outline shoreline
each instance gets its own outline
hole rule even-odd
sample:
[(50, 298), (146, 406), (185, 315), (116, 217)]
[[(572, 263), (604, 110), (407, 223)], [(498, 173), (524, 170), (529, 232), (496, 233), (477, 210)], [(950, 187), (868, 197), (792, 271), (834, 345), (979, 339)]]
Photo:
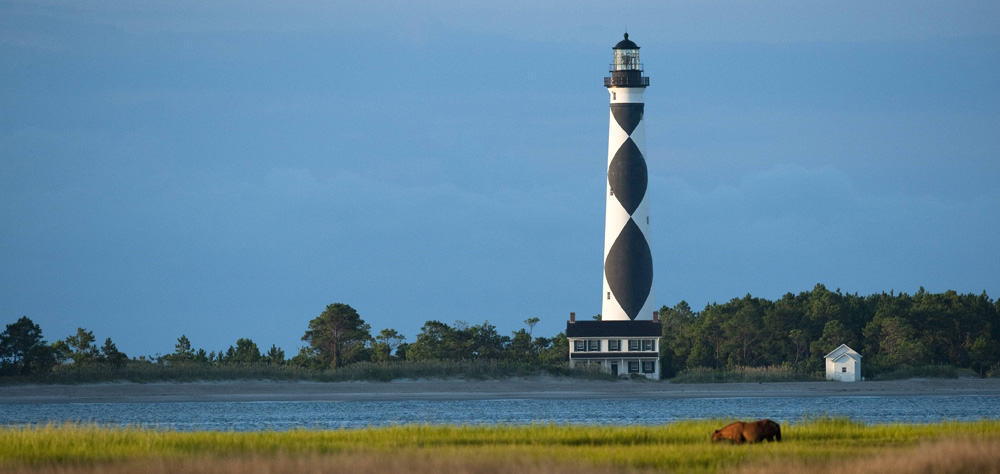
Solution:
[(348, 382), (324, 382), (253, 380), (142, 383), (122, 382), (64, 385), (22, 385), (0, 386), (0, 404), (111, 403), (203, 402), (312, 401), (472, 400), (513, 399), (621, 399), (761, 398), (924, 396), (1000, 396), (1000, 379), (917, 379), (847, 383), (820, 381), (794, 382), (676, 384), (668, 382), (590, 380), (545, 376), (485, 380), (443, 379), (406, 379), (387, 382), (352, 381)]

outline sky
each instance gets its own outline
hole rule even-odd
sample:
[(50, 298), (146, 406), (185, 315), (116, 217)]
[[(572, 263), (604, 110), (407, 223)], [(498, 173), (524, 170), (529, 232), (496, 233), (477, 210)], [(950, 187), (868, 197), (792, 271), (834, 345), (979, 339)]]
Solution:
[(426, 320), (494, 324), (507, 335), (539, 316), (535, 336), (562, 332), (570, 311), (584, 318), (600, 312), (609, 95), (602, 85), (614, 45), (628, 29), (650, 78), (645, 115), (656, 305), (688, 301), (695, 309), (749, 294), (772, 299), (824, 285), (850, 293), (945, 291), (1000, 294), (1000, 7), (996, 1), (818, 1), (516, 2), (98, 1), (0, 1), (0, 326), (26, 315), (39, 324), (50, 342), (84, 327), (132, 356), (170, 353), (181, 333), (206, 351), (224, 349), (243, 336), (296, 353), (309, 320), (334, 301), (350, 304), (375, 331), (394, 327), (412, 341)]

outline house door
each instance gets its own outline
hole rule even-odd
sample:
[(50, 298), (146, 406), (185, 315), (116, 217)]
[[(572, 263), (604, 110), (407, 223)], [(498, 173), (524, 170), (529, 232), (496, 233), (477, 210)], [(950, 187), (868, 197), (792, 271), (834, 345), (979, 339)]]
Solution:
[(610, 363), (611, 373), (613, 376), (617, 376), (618, 374), (618, 363)]

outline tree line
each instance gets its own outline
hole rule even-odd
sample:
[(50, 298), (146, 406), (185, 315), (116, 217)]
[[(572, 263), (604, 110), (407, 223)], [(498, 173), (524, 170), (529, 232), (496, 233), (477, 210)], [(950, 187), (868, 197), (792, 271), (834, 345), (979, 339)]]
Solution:
[[(863, 354), (863, 372), (872, 374), (909, 366), (942, 365), (971, 369), (982, 375), (1000, 374), (1000, 303), (983, 294), (929, 293), (922, 288), (914, 295), (887, 293), (858, 296), (816, 285), (812, 290), (795, 294), (789, 293), (775, 301), (748, 295), (721, 304), (713, 303), (696, 312), (684, 301), (659, 311), (664, 330), (661, 346), (662, 374), (666, 379), (686, 370), (786, 366), (799, 373), (813, 373), (823, 370), (823, 355), (844, 343)], [(436, 320), (426, 321), (412, 342), (391, 327), (375, 333), (354, 308), (344, 303), (333, 303), (309, 322), (301, 339), (305, 344), (289, 359), (283, 350), (272, 344), (265, 352), (250, 338), (241, 338), (224, 350), (195, 349), (186, 335), (180, 335), (171, 354), (128, 358), (109, 337), (99, 347), (93, 332), (79, 327), (74, 334), (50, 344), (43, 339), (41, 328), (25, 315), (0, 333), (0, 375), (35, 375), (86, 367), (120, 368), (130, 364), (195, 365), (210, 367), (243, 366), (287, 366), (316, 371), (333, 370), (358, 362), (459, 361), (511, 361), (542, 366), (564, 366), (568, 358), (568, 342), (564, 332), (551, 337), (533, 336), (533, 327), (540, 321), (535, 316), (524, 321), (525, 327), (503, 336), (492, 323), (470, 324), (460, 321), (450, 325)]]
[(568, 341), (562, 333), (553, 338), (532, 336), (532, 331), (539, 318), (534, 317), (524, 320), (526, 327), (515, 331), (509, 336), (500, 334), (495, 326), (487, 321), (475, 326), (458, 320), (453, 326), (436, 320), (427, 321), (412, 344), (395, 329), (387, 328), (373, 335), (371, 328), (350, 305), (334, 302), (309, 323), (301, 339), (306, 343), (293, 357), (287, 358), (283, 350), (273, 344), (265, 353), (251, 338), (240, 338), (225, 350), (209, 351), (203, 348), (195, 349), (187, 336), (182, 334), (177, 340), (173, 352), (165, 355), (129, 357), (119, 350), (109, 337), (100, 348), (92, 331), (79, 327), (75, 334), (50, 344), (45, 341), (40, 327), (25, 316), (7, 327), (0, 335), (0, 375), (40, 375), (56, 370), (93, 367), (118, 368), (131, 364), (192, 365), (223, 367), (230, 366), (289, 366), (318, 371), (336, 369), (356, 362), (445, 361), (473, 361), (490, 360), (513, 361), (525, 364), (553, 365), (565, 362), (568, 357)]
[(819, 283), (812, 290), (796, 294), (788, 293), (776, 301), (746, 295), (722, 304), (709, 304), (701, 312), (694, 312), (685, 301), (660, 311), (664, 338), (661, 345), (663, 375), (668, 378), (685, 369), (706, 368), (720, 369), (788, 365), (803, 373), (821, 371), (824, 367), (823, 357), (841, 344), (846, 344), (863, 355), (863, 372), (875, 374), (907, 367), (942, 365), (971, 369), (981, 375), (998, 374), (1000, 355), (1000, 300), (993, 301), (986, 294), (930, 293), (921, 288), (915, 295), (886, 293), (862, 296), (829, 290)]

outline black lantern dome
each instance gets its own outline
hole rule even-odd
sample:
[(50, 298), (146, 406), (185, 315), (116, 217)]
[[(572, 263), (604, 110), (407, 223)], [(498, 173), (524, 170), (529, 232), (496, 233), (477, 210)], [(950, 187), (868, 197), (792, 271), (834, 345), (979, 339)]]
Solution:
[(642, 75), (643, 69), (642, 65), (639, 60), (639, 46), (628, 38), (628, 33), (624, 33), (624, 38), (613, 47), (613, 62), (610, 66), (610, 77), (604, 77), (605, 87), (647, 87), (649, 84), (649, 78)]
[(616, 50), (621, 49), (630, 49), (637, 50), (641, 48), (637, 44), (630, 40), (629, 41), (628, 33), (624, 33), (624, 39), (618, 43), (612, 48)]

